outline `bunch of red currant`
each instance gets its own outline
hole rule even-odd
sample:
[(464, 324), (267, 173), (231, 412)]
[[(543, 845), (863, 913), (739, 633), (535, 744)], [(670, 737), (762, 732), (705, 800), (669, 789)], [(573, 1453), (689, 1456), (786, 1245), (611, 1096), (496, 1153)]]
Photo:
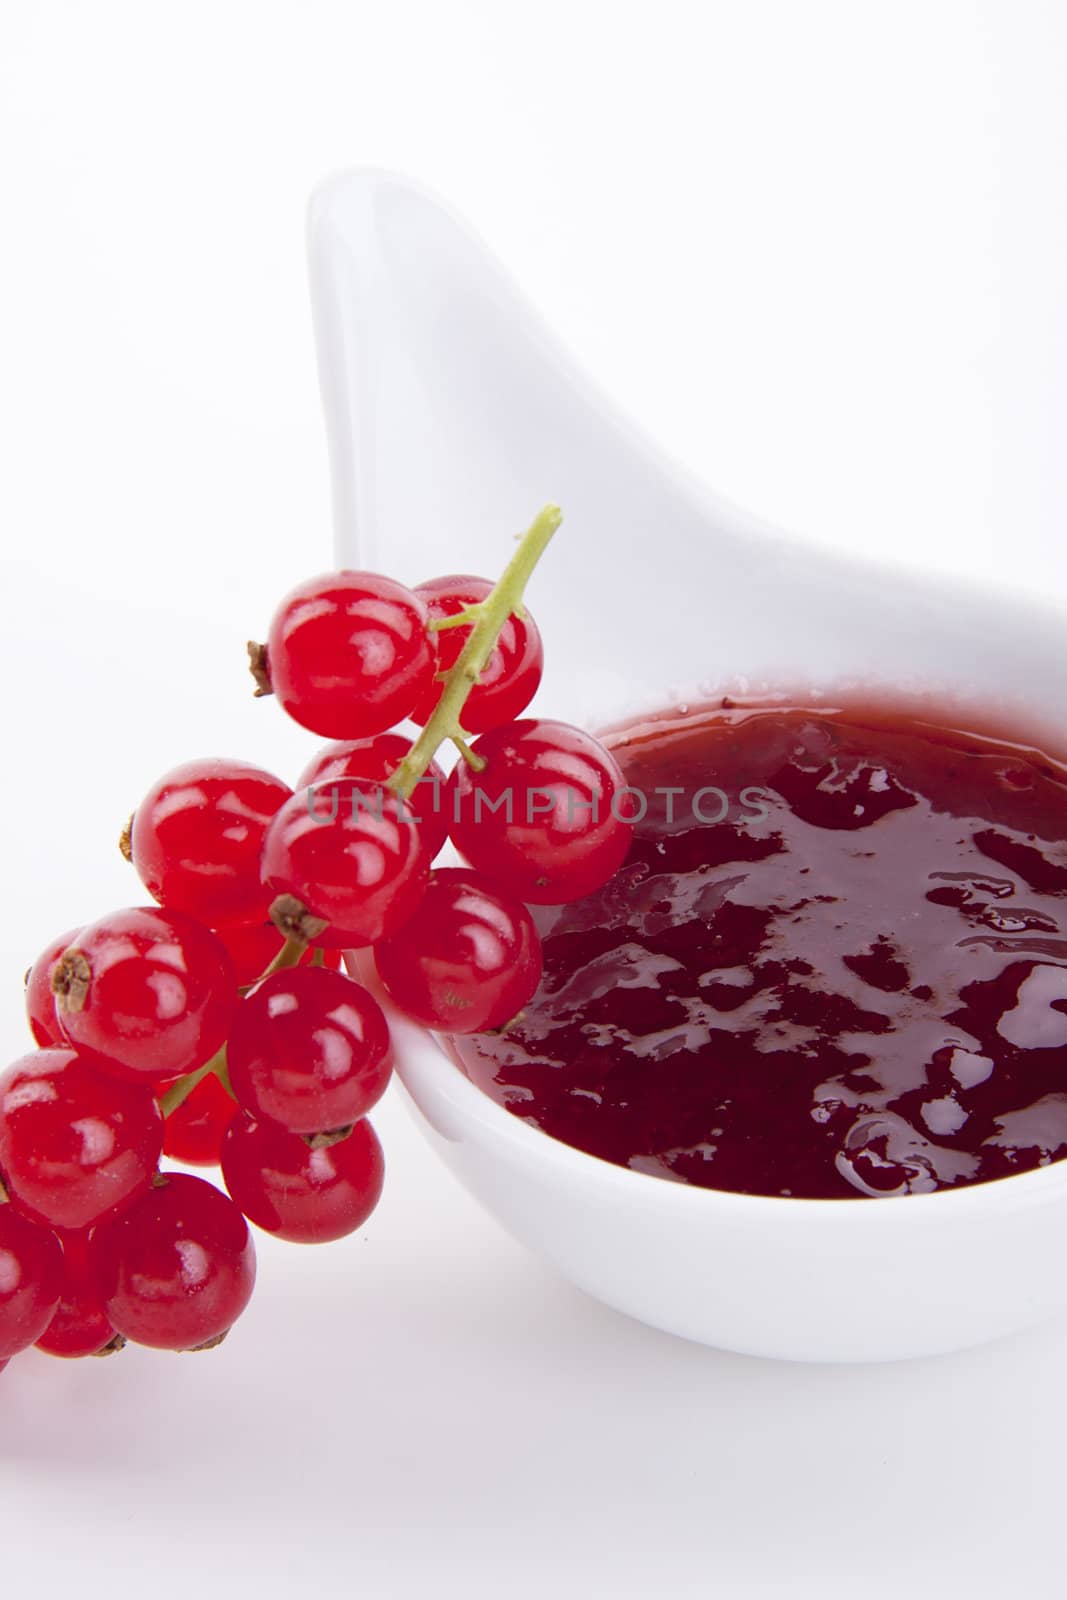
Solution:
[[(292, 788), (269, 773), (237, 761), (199, 760), (175, 769), (156, 782), (132, 816), (121, 844), (157, 904), (122, 910), (53, 941), (29, 970), (25, 989), (37, 1049), (0, 1076), (0, 1367), (29, 1344), (67, 1358), (109, 1352), (129, 1340), (169, 1350), (204, 1349), (221, 1341), (250, 1298), (256, 1272), (249, 1221), (282, 1239), (317, 1243), (352, 1233), (373, 1211), (384, 1179), (381, 1148), (367, 1118), (392, 1072), (388, 1026), (374, 995), (340, 970), (340, 951), (371, 946), (379, 980), (396, 1006), (424, 1025), (452, 1034), (501, 1028), (519, 1013), (541, 980), (540, 948), (528, 904), (563, 904), (597, 888), (623, 863), (632, 830), (630, 796), (612, 756), (584, 731), (555, 721), (518, 720), (541, 680), (540, 634), (522, 605), (523, 586), (560, 519), (549, 507), (534, 521), (499, 583), (449, 576), (411, 590), (376, 574), (347, 571), (306, 582), (281, 603), (264, 646), (249, 646), (258, 693), (273, 692), (297, 723), (331, 739)], [(226, 1192), (197, 1176), (158, 1168), (163, 1154), (187, 1165), (220, 1166)], [(468, 867), (431, 869), (449, 835)], [(450, 740), (460, 756), (449, 778), (433, 757)], [(414, 743), (391, 729), (406, 718), (422, 727)]]

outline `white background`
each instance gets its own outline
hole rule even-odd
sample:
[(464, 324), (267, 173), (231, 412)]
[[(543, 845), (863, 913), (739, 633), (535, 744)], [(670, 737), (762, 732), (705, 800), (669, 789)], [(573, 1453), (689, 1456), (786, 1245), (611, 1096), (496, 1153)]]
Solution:
[[(9, 1056), (24, 1048), (19, 974), (49, 936), (138, 895), (112, 840), (156, 772), (195, 753), (230, 752), (293, 775), (314, 743), (248, 696), (241, 650), (289, 582), (329, 563), (328, 489), (305, 290), (302, 206), (319, 176), (354, 162), (404, 169), (440, 190), (480, 228), (584, 362), (650, 430), (728, 496), (808, 535), (1062, 592), (1066, 588), (1067, 16), (1056, 4), (537, 4), (75, 4), (0, 2), (0, 700), (4, 745), (0, 1032)], [(261, 1286), (245, 1320), (220, 1352), (193, 1360), (140, 1353), (78, 1365), (22, 1356), (0, 1380), (0, 1579), (6, 1593), (442, 1595), (991, 1595), (1060, 1583), (1067, 1332), (1059, 1327), (965, 1356), (883, 1369), (790, 1368), (714, 1354), (650, 1332), (585, 1300), (520, 1252), (450, 1183), (392, 1097), (378, 1118), (390, 1165), (387, 1197), (361, 1237), (317, 1251), (261, 1244)]]

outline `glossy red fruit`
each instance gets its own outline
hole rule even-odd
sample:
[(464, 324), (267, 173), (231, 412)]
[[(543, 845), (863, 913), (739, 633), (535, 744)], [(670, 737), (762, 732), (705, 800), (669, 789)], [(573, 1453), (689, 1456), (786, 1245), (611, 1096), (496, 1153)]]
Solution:
[(478, 773), (462, 760), (450, 776), (448, 803), (451, 837), (467, 862), (490, 878), (497, 887), (533, 904), (561, 904), (582, 898), (604, 884), (621, 865), (629, 849), (638, 802), (611, 753), (586, 732), (561, 722), (527, 719), (482, 735), (472, 747), (487, 765)]
[(523, 902), (496, 891), (492, 883), (475, 872), (458, 869), (435, 870), (419, 908), (397, 933), (375, 946), (374, 959), (386, 991), (401, 1009), (425, 1026), (451, 1033), (476, 1033), (511, 1023), (537, 989), (542, 971), (541, 946), (533, 921)]
[(35, 1342), (45, 1331), (59, 1302), (62, 1276), (62, 1251), (53, 1233), (23, 1217), (8, 1203), (0, 1206), (0, 1364)]
[(79, 936), (81, 929), (72, 929), (49, 944), (27, 971), (25, 981), (25, 1001), (31, 1033), (38, 1045), (45, 1047), (63, 1044), (63, 1036), (56, 1017), (54, 999), (51, 988), (51, 974), (56, 961)]
[(47, 1048), (16, 1061), (0, 1078), (0, 1165), (7, 1187), (22, 1209), (63, 1230), (86, 1229), (131, 1201), (149, 1183), (161, 1155), (163, 1131), (159, 1110), (150, 1088), (94, 1070), (69, 1049)]
[[(336, 780), (352, 779), (365, 784), (386, 782), (410, 749), (410, 741), (399, 734), (385, 733), (367, 739), (336, 742), (323, 748), (304, 770), (297, 782), (297, 790), (315, 786), (324, 791)], [(444, 804), (446, 774), (436, 761), (431, 761), (426, 773), (418, 782), (408, 803), (418, 822), (424, 848), (432, 859), (438, 854), (447, 837), (448, 819)], [(331, 804), (328, 792), (323, 792), (319, 802), (321, 811), (328, 814)], [(350, 792), (341, 786), (342, 797)]]
[(90, 1249), (91, 1265), (107, 1315), (117, 1331), (131, 1341), (161, 1349), (192, 1350), (217, 1340), (226, 1333), (248, 1304), (255, 1282), (255, 1251), (245, 1218), (227, 1196), (200, 1177), (172, 1172), (152, 1187), (124, 1216), (94, 1232)]
[(366, 990), (343, 974), (314, 968), (282, 970), (267, 979), (244, 1000), (236, 1013), (226, 1055), (234, 1094), (245, 1109), (270, 1119), (292, 1132), (307, 1135), (341, 1129), (361, 1119), (381, 1097), (391, 1074), (390, 1036), (381, 1008)]
[(194, 1166), (215, 1166), (219, 1164), (222, 1136), (238, 1107), (215, 1073), (209, 1073), (165, 1119), (163, 1153), (175, 1161)]
[(375, 942), (399, 926), (414, 909), (427, 885), (430, 861), (419, 830), (405, 804), (380, 785), (367, 785), (332, 806), (328, 797), (321, 803), (314, 791), (303, 790), (283, 807), (267, 831), (261, 870), (275, 895), (289, 894), (330, 926), (317, 942), (337, 946), (359, 946)]
[(59, 1303), (45, 1331), (36, 1342), (37, 1348), (48, 1354), (67, 1359), (83, 1358), (100, 1353), (115, 1339), (115, 1332), (101, 1305), (97, 1288), (90, 1269), (88, 1231), (62, 1235), (62, 1283)]
[(151, 907), (118, 911), (87, 927), (55, 967), (56, 1013), (63, 1036), (79, 1050), (95, 1055), (107, 1070), (153, 1081), (186, 1073), (207, 1061), (224, 1042), (237, 997), (233, 969), (224, 946), (211, 931), (182, 913)]
[(436, 670), (437, 642), (427, 630), (428, 615), (423, 601), (395, 581), (372, 572), (342, 571), (311, 579), (290, 592), (272, 619), (267, 644), (270, 683), (284, 709), (300, 724), (328, 738), (354, 739), (385, 731), (407, 716), (418, 698), (428, 690)]
[[(217, 935), (226, 948), (233, 964), (237, 985), (242, 988), (250, 986), (262, 978), (267, 968), (282, 950), (285, 940), (273, 923), (269, 921), (251, 924), (236, 924), (216, 930)], [(338, 950), (317, 950), (310, 946), (300, 958), (300, 965), (310, 965), (315, 959), (336, 970), (342, 959)]]
[[(488, 662), (462, 708), (462, 725), (470, 733), (480, 733), (517, 718), (535, 695), (542, 676), (544, 656), (540, 633), (528, 610), (523, 617), (512, 614), (502, 627)], [(414, 591), (425, 601), (431, 620), (454, 616), (487, 597), (494, 587), (487, 579), (465, 575), (451, 575), (420, 584)], [(447, 672), (456, 662), (470, 635), (471, 624), (437, 631), (439, 675)], [(418, 724), (425, 724), (433, 714), (443, 685), (439, 681), (421, 698), (410, 715)]]
[(269, 902), (259, 875), (259, 862), (266, 825), (293, 792), (282, 780), (259, 768), (239, 761), (208, 758), (192, 761), (176, 767), (157, 780), (134, 813), (130, 838), (133, 863), (151, 896), (169, 909), (184, 912), (210, 925), (267, 919)]
[(303, 1140), (266, 1120), (243, 1113), (233, 1120), (222, 1144), (222, 1172), (229, 1192), (244, 1214), (261, 1229), (296, 1244), (328, 1242), (352, 1233), (370, 1216), (380, 1198), (385, 1174), (381, 1147), (369, 1122), (360, 1121), (348, 1137), (326, 1148), (311, 1150)]

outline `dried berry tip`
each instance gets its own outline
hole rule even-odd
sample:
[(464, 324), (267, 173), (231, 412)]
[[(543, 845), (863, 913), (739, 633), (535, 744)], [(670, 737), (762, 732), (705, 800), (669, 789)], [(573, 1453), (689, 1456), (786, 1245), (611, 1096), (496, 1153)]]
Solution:
[(93, 1353), (95, 1358), (104, 1358), (119, 1352), (127, 1345), (127, 1339), (117, 1332), (110, 1341), (99, 1350)]
[(57, 961), (51, 973), (50, 987), (58, 1009), (72, 1013), (81, 1011), (85, 1005), (91, 979), (91, 966), (85, 954), (77, 949), (69, 949)]
[(118, 847), (122, 855), (127, 862), (132, 862), (132, 830), (134, 818), (132, 813), (124, 825), (118, 839)]
[(306, 945), (323, 932), (328, 926), (327, 920), (316, 916), (293, 895), (283, 894), (274, 900), (270, 908), (270, 918), (285, 939), (302, 942)]
[(353, 1131), (356, 1124), (352, 1123), (338, 1129), (307, 1135), (301, 1135), (304, 1143), (312, 1150), (316, 1150), (329, 1148), (347, 1139)]
[(249, 662), (249, 669), (256, 685), (254, 692), (256, 698), (273, 694), (274, 693), (269, 671), (268, 649), (265, 644), (248, 640), (247, 647)]
[(196, 1353), (213, 1349), (221, 1345), (228, 1335), (229, 1331), (228, 1329), (218, 1335), (195, 1346), (189, 1347), (185, 1353)]

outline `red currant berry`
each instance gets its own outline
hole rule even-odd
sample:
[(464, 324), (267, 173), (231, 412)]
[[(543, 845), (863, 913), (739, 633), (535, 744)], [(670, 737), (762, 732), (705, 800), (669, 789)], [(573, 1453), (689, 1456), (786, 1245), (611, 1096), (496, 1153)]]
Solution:
[(94, 1231), (91, 1243), (91, 1265), (107, 1315), (118, 1333), (138, 1343), (161, 1349), (191, 1350), (219, 1341), (249, 1303), (255, 1280), (255, 1252), (247, 1223), (231, 1199), (200, 1177), (173, 1172), (158, 1180), (124, 1216)]
[(115, 1332), (102, 1308), (89, 1263), (89, 1232), (66, 1233), (62, 1238), (62, 1284), (59, 1304), (46, 1330), (36, 1342), (37, 1348), (54, 1356), (70, 1359), (86, 1357), (100, 1353), (115, 1340)]
[(219, 1162), (222, 1137), (237, 1108), (233, 1096), (229, 1094), (215, 1073), (208, 1073), (164, 1121), (163, 1153), (175, 1161), (195, 1166), (216, 1166)]
[(267, 919), (270, 902), (259, 877), (259, 862), (266, 825), (292, 793), (290, 787), (269, 773), (237, 760), (201, 759), (174, 768), (155, 783), (133, 815), (131, 835), (132, 861), (151, 896), (169, 909), (184, 912), (211, 925)]
[(207, 1061), (223, 1044), (236, 1001), (236, 984), (227, 952), (215, 934), (182, 913), (153, 908), (123, 909), (89, 926), (55, 966), (52, 979), (58, 1021), (66, 1039), (78, 1049), (94, 1055), (107, 1070), (151, 1080), (184, 1074)]
[[(237, 985), (242, 988), (248, 987), (260, 980), (267, 968), (279, 954), (285, 940), (271, 921), (261, 923), (236, 924), (216, 930), (232, 961)], [(341, 958), (339, 950), (319, 950), (309, 947), (300, 958), (300, 965), (309, 965), (317, 955), (319, 961), (332, 968), (339, 967)]]
[(261, 1229), (293, 1243), (329, 1242), (351, 1233), (369, 1217), (381, 1196), (385, 1164), (380, 1145), (369, 1122), (360, 1121), (346, 1138), (325, 1148), (311, 1149), (301, 1138), (263, 1119), (240, 1113), (231, 1124), (223, 1141), (222, 1172), (229, 1192), (244, 1214)]
[[(348, 779), (364, 784), (385, 783), (408, 753), (409, 741), (399, 734), (385, 733), (363, 740), (339, 742), (326, 746), (306, 767), (297, 782), (297, 789), (316, 787), (323, 792), (319, 805), (326, 813), (331, 805), (329, 790), (334, 781)], [(408, 801), (410, 809), (417, 819), (424, 848), (431, 859), (439, 853), (447, 836), (447, 815), (444, 805), (446, 774), (436, 761), (431, 761), (425, 775), (420, 779)], [(342, 803), (352, 790), (341, 785)]]
[(384, 731), (407, 716), (418, 698), (430, 688), (436, 668), (436, 642), (427, 629), (428, 615), (423, 601), (395, 581), (373, 573), (344, 571), (311, 579), (289, 593), (273, 618), (268, 636), (267, 659), (271, 687), (290, 716), (303, 726), (328, 738), (354, 739)]
[[(536, 693), (542, 676), (544, 655), (540, 632), (528, 611), (522, 618), (513, 613), (503, 625), (487, 664), (465, 702), (462, 713), (462, 725), (469, 733), (480, 733), (518, 717)], [(495, 586), (486, 579), (469, 576), (447, 576), (418, 585), (415, 591), (426, 603), (431, 620), (454, 616), (485, 599)], [(452, 669), (469, 637), (472, 624), (437, 630), (439, 675)], [(431, 691), (423, 696), (410, 714), (416, 723), (425, 724), (432, 716), (441, 692), (441, 682), (435, 682)]]
[(390, 1037), (380, 1006), (364, 988), (340, 973), (311, 968), (281, 970), (265, 980), (239, 1006), (228, 1043), (227, 1060), (234, 1093), (244, 1108), (270, 1119), (294, 1133), (309, 1135), (344, 1128), (360, 1120), (382, 1095), (391, 1074)]
[(124, 1205), (148, 1184), (161, 1156), (163, 1129), (158, 1107), (150, 1088), (96, 1071), (70, 1050), (47, 1048), (16, 1061), (0, 1079), (0, 1169), (10, 1193), (20, 1206), (58, 1229), (77, 1230), (89, 1227)]
[(473, 1033), (499, 1027), (513, 1020), (537, 989), (542, 971), (541, 945), (531, 915), (520, 901), (498, 893), (490, 882), (473, 872), (456, 869), (435, 870), (420, 906), (400, 931), (375, 946), (374, 959), (385, 989), (400, 1008), (423, 1025), (451, 1033)]
[(464, 858), (501, 888), (533, 904), (560, 904), (580, 899), (604, 884), (624, 861), (631, 841), (636, 803), (613, 756), (590, 735), (563, 722), (527, 719), (482, 735), (472, 747), (487, 765), (477, 772), (463, 760), (453, 769), (447, 798), (451, 837)]
[(63, 1037), (56, 1017), (54, 996), (51, 987), (51, 976), (54, 965), (66, 950), (80, 935), (81, 929), (74, 929), (50, 943), (25, 974), (25, 998), (30, 1030), (37, 1044), (45, 1047), (63, 1044)]
[(0, 1359), (0, 1374), (2, 1374), (9, 1364), (9, 1358)]
[(378, 784), (354, 789), (350, 797), (335, 796), (337, 804), (312, 790), (301, 791), (281, 809), (268, 830), (263, 853), (262, 871), (274, 894), (291, 896), (316, 917), (330, 925), (320, 938), (325, 945), (359, 946), (375, 942), (400, 925), (418, 904), (428, 879), (429, 858), (417, 824), (406, 804)]
[(23, 1217), (8, 1203), (0, 1206), (0, 1363), (33, 1344), (45, 1331), (59, 1302), (62, 1276), (62, 1251), (54, 1234)]

